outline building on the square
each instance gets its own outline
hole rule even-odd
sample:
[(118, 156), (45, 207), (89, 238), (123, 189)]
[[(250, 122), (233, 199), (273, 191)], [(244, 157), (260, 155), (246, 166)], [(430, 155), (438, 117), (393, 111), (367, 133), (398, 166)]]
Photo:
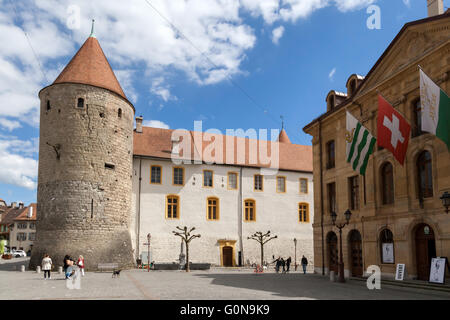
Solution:
[[(431, 258), (436, 256), (450, 257), (450, 215), (446, 213), (440, 198), (444, 192), (450, 190), (450, 156), (445, 143), (433, 135), (420, 130), (421, 113), (420, 102), (419, 65), (445, 92), (450, 93), (450, 11), (443, 13), (439, 6), (441, 1), (433, 1), (437, 7), (430, 11), (440, 13), (405, 25), (365, 77), (351, 75), (346, 83), (347, 93), (341, 94), (331, 91), (326, 98), (327, 111), (306, 126), (303, 131), (313, 136), (315, 217), (313, 226), (314, 232), (314, 264), (316, 272), (326, 274), (331, 270), (338, 271), (339, 230), (332, 224), (330, 214), (333, 207), (337, 208), (338, 220), (344, 221), (343, 213), (348, 209), (353, 213), (350, 222), (343, 230), (343, 253), (346, 275), (362, 276), (370, 265), (379, 265), (383, 276), (394, 277), (397, 264), (405, 264), (407, 277), (428, 280)], [(376, 148), (370, 157), (365, 176), (359, 175), (346, 160), (346, 111), (350, 112), (377, 138), (377, 127), (378, 93), (382, 94), (411, 124), (411, 133), (405, 162), (402, 166), (387, 149)], [(382, 246), (393, 247), (393, 255), (389, 257), (383, 255)]]
[[(234, 138), (252, 146), (255, 141), (258, 149), (239, 152), (228, 148), (224, 153), (236, 160), (211, 165), (202, 148), (198, 154), (200, 164), (175, 166), (171, 161), (173, 140), (172, 130), (142, 128), (142, 117), (136, 118), (137, 128), (133, 133), (134, 108), (125, 95), (93, 32), (54, 82), (40, 91), (40, 120), (37, 235), (29, 267), (35, 269), (46, 252), (56, 261), (62, 261), (65, 255), (84, 256), (87, 269), (94, 270), (101, 263), (116, 262), (123, 268), (134, 266), (146, 248), (147, 234), (151, 233), (151, 251), (154, 262), (177, 262), (181, 250), (180, 239), (172, 234), (176, 226), (195, 226), (202, 237), (192, 242), (191, 261), (230, 266), (259, 261), (260, 251), (257, 243), (246, 239), (253, 233), (270, 231), (279, 237), (266, 245), (265, 261), (271, 262), (273, 257), (295, 258), (295, 251), (313, 261), (311, 222), (314, 216), (312, 177), (312, 147), (292, 144), (283, 129), (275, 142)], [(263, 173), (262, 169), (268, 169), (260, 154), (264, 145), (270, 145), (270, 157), (280, 156), (270, 166), (275, 174)], [(191, 156), (202, 142), (194, 140)], [(189, 132), (194, 136), (206, 136), (200, 132)]]
[[(249, 147), (252, 143), (261, 144), (260, 140), (219, 135), (214, 140), (206, 133), (186, 131), (186, 138), (198, 136), (191, 150), (198, 155), (198, 163), (176, 164), (171, 161), (174, 148), (173, 130), (145, 127), (141, 127), (142, 118), (138, 118), (134, 139), (133, 182), (133, 204), (132, 215), (135, 219), (132, 230), (133, 247), (137, 249), (136, 257), (147, 256), (147, 233), (151, 235), (150, 257), (157, 263), (178, 263), (180, 254), (184, 253), (180, 239), (171, 233), (179, 226), (195, 227), (201, 237), (192, 241), (190, 247), (190, 261), (203, 262), (218, 266), (233, 266), (260, 263), (260, 246), (256, 241), (246, 239), (257, 231), (270, 232), (278, 237), (265, 245), (264, 260), (269, 263), (279, 256), (299, 260), (303, 254), (313, 263), (312, 221), (314, 217), (311, 146), (292, 145), (284, 129), (276, 142), (268, 142), (270, 149), (272, 143), (279, 154), (279, 170), (272, 174), (264, 174), (265, 166), (260, 163), (251, 163)], [(209, 165), (206, 153), (212, 141), (222, 141), (224, 160)], [(243, 161), (239, 163), (240, 145), (245, 146), (242, 150)], [(227, 139), (235, 145), (228, 147), (232, 154), (227, 153)], [(194, 159), (195, 155), (189, 154), (187, 159)]]
[(36, 234), (36, 213), (37, 204), (33, 203), (26, 207), (25, 207), (23, 203), (13, 203), (8, 207), (4, 201), (0, 201), (0, 210), (1, 214), (0, 225), (0, 240), (7, 240), (7, 249), (12, 250), (24, 250), (26, 253), (32, 250)]

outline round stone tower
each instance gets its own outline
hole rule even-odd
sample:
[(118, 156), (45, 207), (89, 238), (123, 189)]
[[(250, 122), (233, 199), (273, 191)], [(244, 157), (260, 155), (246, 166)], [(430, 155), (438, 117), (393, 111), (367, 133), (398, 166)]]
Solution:
[(132, 185), (132, 156), (134, 107), (127, 99), (110, 66), (95, 36), (92, 34), (53, 83), (39, 92), (40, 104), (40, 132), (36, 238), (29, 267), (34, 268), (41, 263), (44, 254), (48, 253), (55, 265), (62, 265), (64, 256), (69, 255), (76, 260), (80, 254), (85, 258), (86, 270), (96, 270), (99, 263), (118, 263), (121, 268), (126, 268), (134, 265), (129, 227), (130, 221)]

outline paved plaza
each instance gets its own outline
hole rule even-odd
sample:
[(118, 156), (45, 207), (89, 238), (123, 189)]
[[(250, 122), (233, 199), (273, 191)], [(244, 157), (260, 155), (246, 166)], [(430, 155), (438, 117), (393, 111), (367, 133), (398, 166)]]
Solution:
[(218, 268), (207, 271), (192, 271), (188, 273), (181, 271), (150, 271), (134, 269), (122, 271), (120, 278), (112, 278), (112, 273), (88, 272), (82, 279), (80, 289), (68, 289), (62, 274), (53, 273), (51, 280), (43, 280), (43, 273), (39, 274), (33, 271), (20, 272), (20, 265), (27, 264), (28, 259), (18, 258), (6, 263), (0, 263), (0, 282), (1, 286), (0, 299), (24, 299), (29, 300), (44, 299), (123, 299), (140, 300), (144, 299), (157, 300), (245, 300), (330, 299), (450, 299), (450, 294), (445, 292), (401, 287), (383, 284), (381, 290), (368, 290), (364, 282), (351, 280), (344, 284), (330, 282), (327, 278), (320, 275), (309, 274), (304, 275), (299, 272), (294, 272), (287, 274), (277, 274), (271, 271), (263, 274), (255, 274), (249, 270), (229, 269)]

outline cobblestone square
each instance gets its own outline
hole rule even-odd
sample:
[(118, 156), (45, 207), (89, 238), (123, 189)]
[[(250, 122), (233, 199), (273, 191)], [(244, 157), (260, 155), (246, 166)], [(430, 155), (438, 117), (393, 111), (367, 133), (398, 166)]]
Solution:
[(446, 292), (401, 287), (389, 285), (382, 285), (381, 290), (368, 290), (364, 282), (351, 280), (343, 284), (330, 282), (328, 278), (314, 274), (302, 274), (298, 271), (287, 274), (277, 274), (270, 270), (263, 274), (256, 274), (250, 269), (231, 269), (219, 268), (206, 271), (192, 271), (188, 273), (181, 271), (147, 271), (142, 269), (126, 270), (122, 271), (119, 278), (112, 278), (112, 272), (87, 272), (81, 283), (81, 289), (68, 289), (63, 275), (53, 271), (51, 280), (44, 280), (44, 275), (31, 271), (20, 272), (20, 265), (27, 265), (29, 259), (23, 258), (18, 258), (13, 261), (0, 263), (0, 282), (1, 286), (0, 299), (14, 299), (37, 300), (91, 299), (168, 300), (309, 300), (336, 299), (353, 300), (357, 299), (370, 300), (399, 299), (404, 300), (427, 299), (450, 299), (450, 294)]

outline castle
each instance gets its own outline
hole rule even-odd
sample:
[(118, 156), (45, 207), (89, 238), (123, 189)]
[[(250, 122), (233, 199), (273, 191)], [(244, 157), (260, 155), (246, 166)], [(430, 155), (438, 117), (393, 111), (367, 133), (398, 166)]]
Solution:
[[(194, 138), (192, 146), (179, 154), (178, 149), (182, 140), (174, 140), (173, 130), (142, 127), (142, 117), (136, 117), (136, 130), (133, 129), (135, 110), (120, 86), (95, 36), (91, 35), (53, 83), (40, 91), (40, 141), (39, 152), (37, 236), (30, 263), (31, 269), (38, 265), (46, 252), (58, 265), (66, 254), (76, 257), (80, 254), (84, 256), (87, 270), (95, 270), (99, 263), (116, 262), (123, 268), (133, 267), (138, 259), (148, 260), (146, 241), (151, 240), (150, 257), (153, 262), (175, 263), (184, 252), (179, 239), (171, 233), (178, 226), (195, 227), (202, 237), (192, 242), (191, 261), (223, 266), (234, 266), (257, 262), (261, 259), (259, 243), (247, 238), (257, 231), (270, 231), (279, 237), (266, 244), (264, 260), (270, 262), (277, 256), (299, 260), (303, 254), (313, 262), (313, 248), (312, 223), (314, 214), (312, 178), (312, 147), (292, 144), (283, 129), (277, 141), (270, 142), (219, 135), (211, 139), (206, 133), (184, 130), (185, 137)], [(252, 162), (252, 143), (260, 150), (263, 145), (269, 145), (279, 157), (275, 173), (265, 174), (266, 165), (259, 160)], [(204, 156), (211, 141), (224, 141), (222, 151), (228, 157), (217, 163)], [(237, 147), (225, 144), (229, 140), (244, 146), (244, 158), (239, 160)], [(180, 155), (183, 161), (174, 165), (173, 154)], [(187, 158), (196, 159), (195, 163), (186, 163)]]

